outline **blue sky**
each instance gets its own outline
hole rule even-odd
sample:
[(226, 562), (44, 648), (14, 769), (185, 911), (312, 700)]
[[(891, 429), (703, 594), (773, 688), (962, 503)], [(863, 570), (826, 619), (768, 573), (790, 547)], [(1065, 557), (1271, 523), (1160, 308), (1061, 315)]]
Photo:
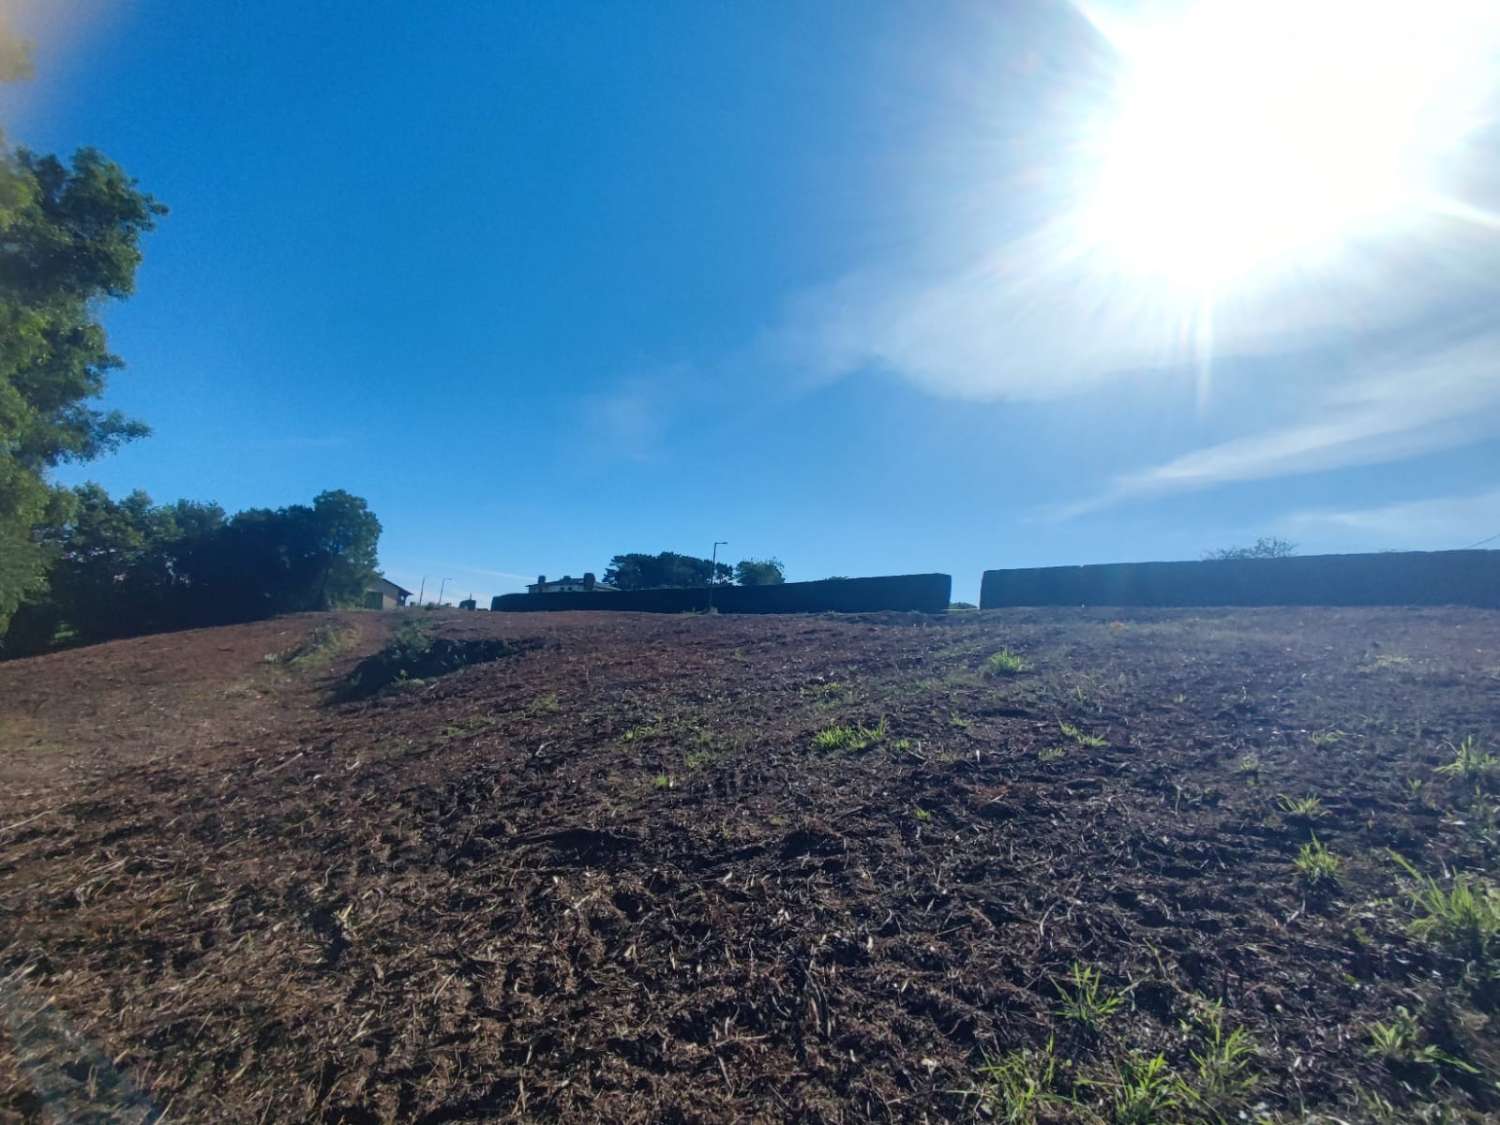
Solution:
[(1464, 213), (1410, 215), (1350, 231), (1184, 297), (1179, 280), (1080, 263), (1067, 225), (1098, 128), (1113, 112), (1121, 66), (1099, 22), (1064, 4), (698, 3), (609, 4), (8, 2), (15, 23), (37, 42), (37, 80), (0, 93), (0, 112), (13, 139), (49, 152), (97, 145), (172, 209), (148, 243), (135, 298), (106, 311), (113, 346), (127, 361), (107, 400), (151, 424), (154, 436), (59, 478), (244, 507), (298, 502), (337, 486), (366, 497), (383, 522), (382, 563), (396, 581), (489, 597), (543, 574), (604, 570), (611, 554), (639, 549), (781, 557), (792, 579), (940, 569), (972, 600), (983, 568), (1180, 557), (1274, 533), (1314, 551), (1460, 547), (1500, 532), (1500, 223), (1500, 175), (1493, 89), (1469, 89), (1464, 125), (1430, 161)]

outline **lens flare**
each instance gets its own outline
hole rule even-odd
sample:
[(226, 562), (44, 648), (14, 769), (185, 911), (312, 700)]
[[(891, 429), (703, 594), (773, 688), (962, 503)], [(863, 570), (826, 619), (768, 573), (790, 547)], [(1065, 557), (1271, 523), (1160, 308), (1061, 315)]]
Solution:
[(1500, 4), (1445, 0), (1432, 4), (1262, 0), (1201, 3), (1164, 22), (1137, 26), (1086, 13), (1117, 49), (1121, 72), (1082, 171), (1079, 237), (1123, 272), (1156, 278), (1196, 293), (1223, 291), (1261, 272), (1304, 268), (1335, 256), (1346, 240), (1391, 228), (1430, 210), (1443, 195), (1445, 163), (1477, 127), (1494, 67)]

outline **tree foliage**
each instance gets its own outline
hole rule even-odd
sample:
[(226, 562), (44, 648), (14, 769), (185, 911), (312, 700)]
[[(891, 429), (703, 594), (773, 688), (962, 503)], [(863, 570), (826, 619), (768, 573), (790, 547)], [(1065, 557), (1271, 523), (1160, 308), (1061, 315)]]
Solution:
[(1209, 551), (1204, 554), (1205, 560), (1235, 560), (1284, 558), (1294, 556), (1298, 545), (1282, 539), (1271, 537), (1260, 537), (1254, 545), (1225, 548)]
[(48, 592), (24, 602), (3, 638), (7, 656), (46, 648), (59, 634), (80, 641), (95, 641), (156, 630), (248, 620), (276, 614), (358, 604), (375, 570), (380, 523), (363, 500), (342, 491), (322, 492), (310, 506), (246, 510), (229, 519), (218, 505), (185, 501), (157, 506), (140, 490), (116, 502), (99, 485), (87, 484), (71, 491), (63, 520), (39, 528), (35, 537), (52, 561)]
[[(143, 191), (115, 164), (93, 149), (78, 150), (71, 163), (11, 147), (0, 133), (0, 630), (23, 598), (43, 590), (49, 555), (32, 531), (37, 525), (65, 523), (70, 500), (47, 485), (46, 471), (62, 462), (90, 459), (148, 431), (115, 411), (100, 411), (87, 404), (103, 392), (107, 374), (122, 364), (110, 351), (96, 311), (100, 300), (129, 296), (141, 257), (139, 241), (166, 209)], [(0, 82), (30, 76), (29, 50), (0, 28)]]
[(736, 564), (734, 569), (735, 581), (742, 586), (754, 586), (775, 585), (785, 583), (784, 567), (780, 560), (773, 557), (765, 559), (745, 559)]
[(726, 564), (667, 551), (654, 555), (639, 553), (630, 553), (613, 556), (603, 580), (622, 590), (634, 590), (667, 587), (707, 586), (712, 574), (714, 582), (724, 582), (733, 578), (734, 570)]

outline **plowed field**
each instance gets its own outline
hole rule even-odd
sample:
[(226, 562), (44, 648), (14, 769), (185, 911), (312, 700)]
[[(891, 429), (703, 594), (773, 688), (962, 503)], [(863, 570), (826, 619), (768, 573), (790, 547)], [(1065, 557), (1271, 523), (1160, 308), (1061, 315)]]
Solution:
[(1500, 907), (1489, 886), (1499, 850), (1500, 614), (1464, 610), (996, 611), (920, 616), (770, 617), (437, 613), (321, 615), (135, 639), (0, 666), (0, 1117), (196, 1121), (863, 1121), (1490, 1120), (1500, 1106)]

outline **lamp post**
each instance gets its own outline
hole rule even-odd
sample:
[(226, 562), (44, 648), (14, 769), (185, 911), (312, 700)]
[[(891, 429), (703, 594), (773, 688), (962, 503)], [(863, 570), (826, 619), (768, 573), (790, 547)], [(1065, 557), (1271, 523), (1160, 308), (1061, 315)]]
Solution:
[(443, 591), (445, 590), (446, 582), (451, 579), (444, 577), (440, 585), (440, 592), (437, 601), (438, 606), (441, 607), (443, 603)]
[(711, 612), (713, 605), (713, 596), (714, 588), (717, 583), (717, 548), (721, 545), (728, 545), (728, 541), (715, 541), (713, 545), (709, 578), (708, 608)]

